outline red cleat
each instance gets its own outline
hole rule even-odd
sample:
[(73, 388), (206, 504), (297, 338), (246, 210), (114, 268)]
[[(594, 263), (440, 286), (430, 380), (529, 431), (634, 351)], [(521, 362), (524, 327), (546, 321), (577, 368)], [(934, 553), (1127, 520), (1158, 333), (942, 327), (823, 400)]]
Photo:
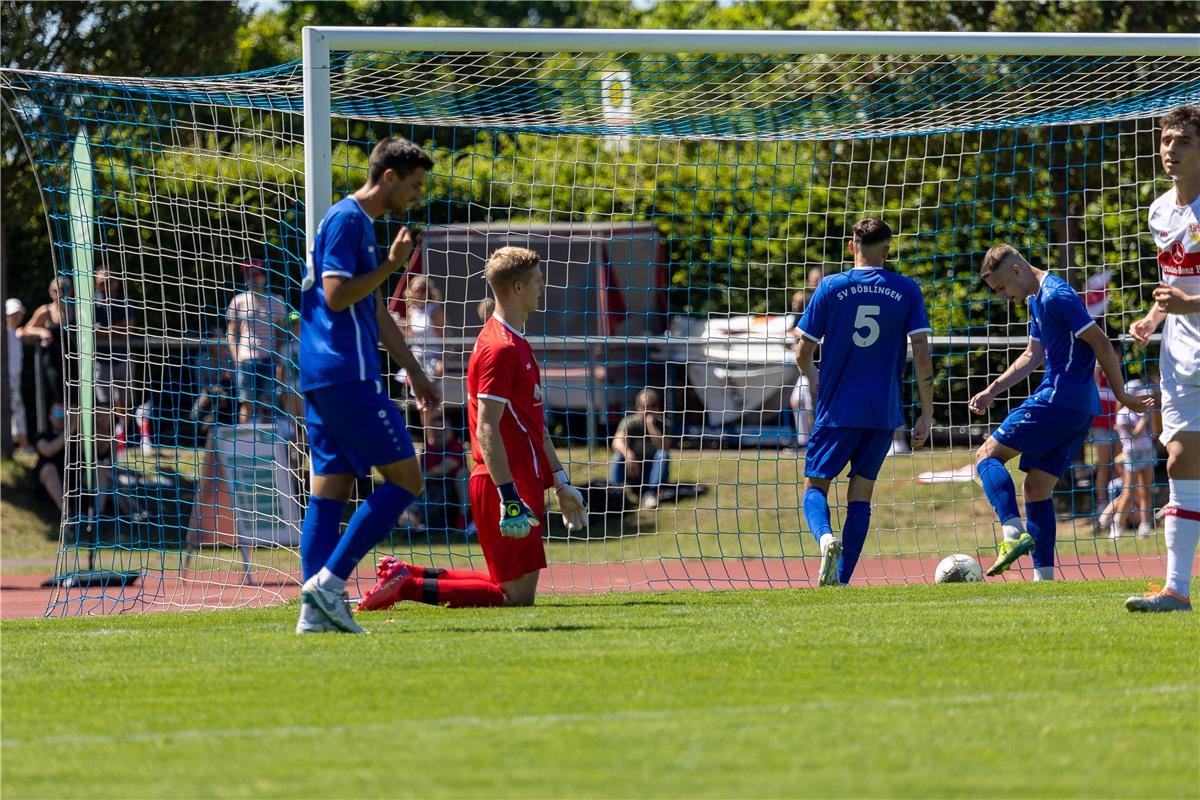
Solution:
[(381, 558), (376, 572), (378, 580), (374, 587), (365, 594), (358, 606), (359, 611), (381, 610), (389, 608), (401, 600), (402, 588), (405, 582), (415, 580), (415, 570), (405, 562), (388, 556)]

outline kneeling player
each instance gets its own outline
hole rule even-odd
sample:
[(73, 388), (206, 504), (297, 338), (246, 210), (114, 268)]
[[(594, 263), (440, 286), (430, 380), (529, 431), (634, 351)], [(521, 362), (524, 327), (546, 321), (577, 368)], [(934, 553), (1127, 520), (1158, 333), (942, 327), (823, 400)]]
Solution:
[(509, 246), (496, 251), (485, 265), (485, 276), (495, 296), (496, 306), (477, 340), (468, 364), (467, 387), (468, 422), (472, 435), (474, 465), (470, 481), (470, 504), (490, 574), (419, 568), (394, 560), (380, 562), (380, 582), (363, 598), (361, 609), (385, 608), (401, 599), (448, 605), (533, 605), (540, 571), (547, 566), (541, 535), (534, 535), (545, 512), (545, 490), (552, 486), (569, 530), (583, 529), (587, 521), (582, 495), (570, 483), (546, 429), (538, 364), (523, 332), (528, 317), (539, 309), (545, 284), (536, 252)]

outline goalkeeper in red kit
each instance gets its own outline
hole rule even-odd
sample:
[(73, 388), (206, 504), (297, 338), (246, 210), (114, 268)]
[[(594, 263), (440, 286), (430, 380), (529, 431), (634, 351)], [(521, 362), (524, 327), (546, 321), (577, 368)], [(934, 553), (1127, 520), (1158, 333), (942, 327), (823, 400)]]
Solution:
[(523, 332), (528, 317), (539, 309), (544, 292), (544, 279), (537, 254), (524, 248), (506, 247), (497, 250), (485, 265), (485, 276), (495, 297), (496, 308), (478, 337), (469, 361), (467, 377), (467, 408), (474, 464), (470, 479), (470, 503), (489, 574), (418, 567), (387, 557), (380, 561), (377, 585), (362, 599), (361, 610), (385, 609), (401, 599), (454, 606), (533, 605), (540, 571), (548, 565), (539, 531), (545, 511), (545, 491), (552, 486), (568, 529), (577, 530), (587, 526), (587, 512), (581, 493), (571, 485), (546, 429), (539, 367)]

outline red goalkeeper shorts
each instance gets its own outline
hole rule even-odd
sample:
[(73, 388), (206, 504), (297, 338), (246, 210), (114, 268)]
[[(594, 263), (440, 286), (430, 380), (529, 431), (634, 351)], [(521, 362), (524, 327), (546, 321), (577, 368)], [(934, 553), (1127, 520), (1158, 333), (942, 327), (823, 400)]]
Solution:
[(495, 582), (501, 583), (517, 579), (528, 573), (546, 568), (547, 564), (542, 538), (546, 530), (545, 509), (545, 487), (540, 479), (515, 481), (519, 495), (541, 523), (541, 527), (533, 528), (528, 536), (521, 539), (502, 536), (500, 532), (500, 498), (496, 487), (489, 475), (481, 474), (470, 477), (469, 492), (471, 510), (490, 575)]

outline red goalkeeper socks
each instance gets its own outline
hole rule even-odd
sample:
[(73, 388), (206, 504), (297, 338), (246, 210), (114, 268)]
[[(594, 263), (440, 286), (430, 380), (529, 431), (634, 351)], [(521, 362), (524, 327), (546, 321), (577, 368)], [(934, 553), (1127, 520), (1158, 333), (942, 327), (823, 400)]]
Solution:
[[(402, 599), (453, 608), (502, 606), (505, 596), (499, 586), (486, 577), (476, 577), (449, 579), (445, 577), (428, 578), (414, 578), (404, 582), (401, 588)], [(466, 575), (479, 575), (467, 571)]]

